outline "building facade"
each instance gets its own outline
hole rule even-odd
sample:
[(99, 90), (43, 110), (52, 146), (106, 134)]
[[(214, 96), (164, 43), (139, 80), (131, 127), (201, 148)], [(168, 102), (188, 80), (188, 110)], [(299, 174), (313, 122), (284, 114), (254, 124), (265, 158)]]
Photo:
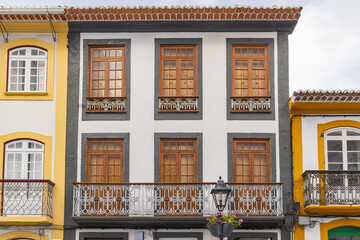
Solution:
[(65, 9), (59, 8), (12, 8), (0, 7), (0, 27), (1, 31), (0, 44), (0, 152), (1, 159), (0, 168), (0, 239), (4, 240), (17, 239), (31, 239), (35, 240), (46, 239), (63, 239), (65, 184), (66, 103), (67, 99), (67, 24), (62, 17)]
[(69, 44), (66, 157), (65, 232), (64, 239), (132, 239), (214, 239), (205, 227), (207, 217), (216, 211), (210, 192), (220, 175), (234, 191), (226, 210), (244, 220), (242, 228), (235, 230), (230, 239), (291, 239), (291, 233), (294, 223), (291, 172), (290, 128), (288, 102), (288, 36), (293, 30), (300, 16), (301, 8), (251, 8), (245, 7), (223, 8), (176, 7), (144, 8), (65, 8), (65, 15), (69, 23)]
[(360, 202), (359, 176), (360, 126), (360, 95), (358, 91), (296, 91), (290, 99), (290, 108), (292, 127), (294, 194), (294, 201), (300, 203), (300, 209), (295, 231), (295, 240), (313, 239), (326, 240), (360, 239), (360, 222), (359, 218)]

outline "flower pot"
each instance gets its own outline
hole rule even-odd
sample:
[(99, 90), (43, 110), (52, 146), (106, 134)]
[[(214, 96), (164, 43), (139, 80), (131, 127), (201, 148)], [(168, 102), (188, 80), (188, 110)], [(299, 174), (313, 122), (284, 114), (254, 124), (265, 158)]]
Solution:
[(232, 232), (235, 228), (235, 225), (231, 224), (215, 224), (211, 225), (207, 225), (207, 227), (212, 235), (212, 236), (220, 238), (226, 237), (230, 236)]

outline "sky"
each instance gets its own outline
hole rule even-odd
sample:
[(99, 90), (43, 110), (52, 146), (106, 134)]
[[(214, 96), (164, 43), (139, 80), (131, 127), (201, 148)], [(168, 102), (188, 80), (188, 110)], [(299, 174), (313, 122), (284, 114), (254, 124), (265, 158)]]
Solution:
[(42, 0), (0, 0), (0, 6), (107, 6), (210, 6), (233, 6), (237, 5), (254, 6), (303, 6), (302, 14), (293, 34), (289, 35), (290, 69), (290, 95), (294, 90), (307, 89), (313, 90), (326, 89), (330, 90), (335, 89), (343, 90), (348, 89), (360, 90), (360, 15), (358, 12), (360, 8), (360, 0), (246, 0), (240, 1), (228, 0), (131, 0)]

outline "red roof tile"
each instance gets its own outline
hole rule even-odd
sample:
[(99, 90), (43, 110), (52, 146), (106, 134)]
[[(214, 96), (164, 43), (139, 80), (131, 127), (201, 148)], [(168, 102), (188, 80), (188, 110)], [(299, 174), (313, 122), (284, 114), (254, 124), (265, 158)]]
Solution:
[(302, 91), (304, 90), (300, 90), (294, 92), (292, 97), (291, 98), (292, 102), (360, 102), (360, 90), (308, 90)]

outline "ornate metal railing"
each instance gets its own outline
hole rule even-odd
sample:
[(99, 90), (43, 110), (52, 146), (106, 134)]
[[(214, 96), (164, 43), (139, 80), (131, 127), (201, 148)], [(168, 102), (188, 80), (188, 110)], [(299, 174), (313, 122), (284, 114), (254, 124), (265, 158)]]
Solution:
[(103, 98), (87, 97), (87, 111), (94, 112), (118, 112), (125, 111), (125, 97), (107, 98)]
[(185, 111), (198, 111), (198, 97), (159, 97), (159, 111), (178, 111), (176, 112)]
[(250, 111), (250, 112), (254, 111), (258, 111), (265, 112), (270, 110), (270, 97), (232, 97), (231, 100), (231, 107), (232, 111)]
[[(74, 183), (73, 214), (75, 216), (183, 216), (210, 215), (217, 211), (210, 192), (216, 183), (180, 184), (164, 184), (156, 183), (134, 184), (107, 184), (85, 183)], [(252, 184), (250, 185), (229, 183), (228, 186), (233, 189), (226, 211), (232, 214), (247, 216), (261, 215), (278, 216), (282, 215), (283, 211), (282, 206), (282, 184)]]
[(53, 213), (53, 189), (54, 183), (49, 180), (0, 180), (0, 196), (1, 216), (29, 216), (27, 215), (36, 216), (47, 216), (52, 217)]
[(304, 193), (304, 206), (315, 205), (360, 205), (360, 171), (306, 171), (303, 173)]

